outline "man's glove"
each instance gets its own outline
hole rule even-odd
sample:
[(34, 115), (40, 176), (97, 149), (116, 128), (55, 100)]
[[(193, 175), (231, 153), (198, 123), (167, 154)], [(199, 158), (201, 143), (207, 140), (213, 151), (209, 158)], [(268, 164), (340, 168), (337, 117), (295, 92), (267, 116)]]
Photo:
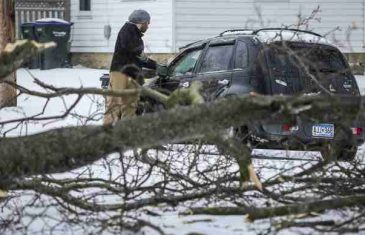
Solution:
[(165, 77), (168, 76), (168, 69), (167, 65), (157, 63), (156, 66), (156, 71), (157, 75)]

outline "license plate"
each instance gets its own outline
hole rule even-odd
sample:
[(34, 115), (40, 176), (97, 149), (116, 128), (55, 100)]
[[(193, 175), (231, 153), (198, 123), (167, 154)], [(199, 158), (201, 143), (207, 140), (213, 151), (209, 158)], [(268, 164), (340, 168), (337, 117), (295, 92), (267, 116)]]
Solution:
[(317, 124), (312, 126), (312, 136), (315, 137), (329, 138), (333, 138), (335, 133), (335, 129), (333, 124)]

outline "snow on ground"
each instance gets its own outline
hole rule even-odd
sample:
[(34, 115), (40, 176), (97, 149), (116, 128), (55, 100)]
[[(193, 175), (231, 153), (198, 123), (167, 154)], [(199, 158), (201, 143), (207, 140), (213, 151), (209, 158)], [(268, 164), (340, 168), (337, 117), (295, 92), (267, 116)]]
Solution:
[[(49, 120), (33, 122), (28, 122), (24, 125), (13, 129), (16, 125), (16, 123), (8, 125), (0, 131), (1, 136), (5, 133), (12, 136), (25, 135), (44, 131), (53, 128), (76, 125), (95, 124), (101, 124), (104, 108), (104, 98), (100, 96), (89, 95), (82, 98), (67, 118), (56, 120)], [(77, 88), (82, 87), (100, 87), (99, 77), (108, 71), (103, 70), (87, 69), (71, 69), (35, 70), (31, 70), (21, 69), (17, 71), (17, 81), (19, 85), (29, 89), (41, 92), (47, 92), (45, 89), (35, 83), (33, 77), (40, 79), (44, 83), (52, 85), (56, 87), (73, 87)], [(45, 100), (47, 99), (21, 94), (18, 99), (18, 107), (5, 108), (0, 110), (0, 122), (37, 115), (37, 117), (58, 116), (62, 115), (77, 99), (77, 95), (71, 95), (60, 98), (51, 99), (50, 101)], [(42, 115), (44, 105), (46, 107)], [(9, 133), (6, 132), (11, 129)]]
[[(196, 216), (179, 216), (178, 211), (170, 209), (160, 217), (152, 217), (144, 218), (162, 227), (167, 233), (174, 234), (185, 234), (194, 232), (198, 232), (204, 234), (255, 234), (255, 227), (263, 227), (262, 222), (254, 223), (250, 224), (245, 221), (243, 216), (210, 216), (206, 215)], [(55, 120), (42, 120), (34, 122), (26, 122), (24, 125), (18, 126), (14, 123), (9, 124), (0, 130), (0, 135), (12, 136), (27, 135), (40, 132), (54, 128), (60, 127), (80, 125), (101, 125), (104, 109), (104, 97), (98, 96), (90, 95), (82, 98), (81, 102), (78, 104), (68, 117)], [(37, 70), (29, 70), (21, 69), (17, 71), (17, 80), (18, 84), (29, 89), (45, 92), (47, 91), (35, 83), (32, 77), (36, 77), (43, 82), (58, 87), (100, 87), (99, 77), (107, 70), (101, 70), (82, 68), (76, 68), (74, 69), (56, 69), (43, 71)], [(22, 94), (18, 99), (18, 107), (0, 109), (0, 122), (27, 117), (35, 115), (40, 118), (52, 115), (58, 116), (63, 114), (76, 100), (77, 96), (71, 95), (60, 98), (52, 99), (47, 104), (47, 100)], [(294, 166), (299, 166), (312, 163), (305, 161), (276, 161), (261, 159), (254, 159), (254, 166), (266, 165), (264, 172), (259, 172), (260, 177), (267, 179), (278, 173), (274, 170), (270, 170), (270, 165), (275, 166), (279, 165), (284, 168), (290, 169)], [(280, 151), (254, 150), (254, 155), (262, 155), (275, 157), (279, 155), (283, 156), (311, 159), (317, 159), (321, 155), (316, 152)], [(365, 76), (357, 76), (357, 80), (362, 94), (365, 94)], [(102, 176), (104, 168), (96, 163), (93, 167), (94, 173)], [(361, 146), (358, 156), (362, 157), (365, 149)], [(56, 176), (62, 178), (65, 174), (59, 174)], [(151, 232), (147, 230), (147, 235)], [(45, 104), (46, 108), (42, 111)], [(82, 169), (75, 172), (82, 171)]]
[(360, 92), (364, 97), (365, 93), (365, 76), (363, 75), (355, 75), (356, 80), (360, 90)]

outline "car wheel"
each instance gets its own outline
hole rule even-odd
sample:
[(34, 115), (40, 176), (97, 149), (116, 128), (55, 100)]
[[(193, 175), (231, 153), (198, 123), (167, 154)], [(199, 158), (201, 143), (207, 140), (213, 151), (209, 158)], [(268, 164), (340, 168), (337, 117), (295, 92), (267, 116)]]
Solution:
[(328, 144), (321, 149), (322, 158), (325, 160), (330, 159), (332, 159), (340, 161), (350, 161), (354, 160), (355, 157), (357, 152), (357, 146), (353, 145), (347, 145), (342, 148), (336, 149), (336, 145), (335, 147), (334, 144)]

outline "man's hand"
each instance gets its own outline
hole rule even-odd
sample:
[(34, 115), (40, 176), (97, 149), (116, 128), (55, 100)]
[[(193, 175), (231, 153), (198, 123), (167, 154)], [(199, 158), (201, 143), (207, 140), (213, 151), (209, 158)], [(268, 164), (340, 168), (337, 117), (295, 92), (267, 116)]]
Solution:
[(168, 74), (168, 69), (167, 65), (162, 64), (158, 64), (157, 62), (156, 69), (156, 73), (159, 75), (163, 76), (167, 76)]

